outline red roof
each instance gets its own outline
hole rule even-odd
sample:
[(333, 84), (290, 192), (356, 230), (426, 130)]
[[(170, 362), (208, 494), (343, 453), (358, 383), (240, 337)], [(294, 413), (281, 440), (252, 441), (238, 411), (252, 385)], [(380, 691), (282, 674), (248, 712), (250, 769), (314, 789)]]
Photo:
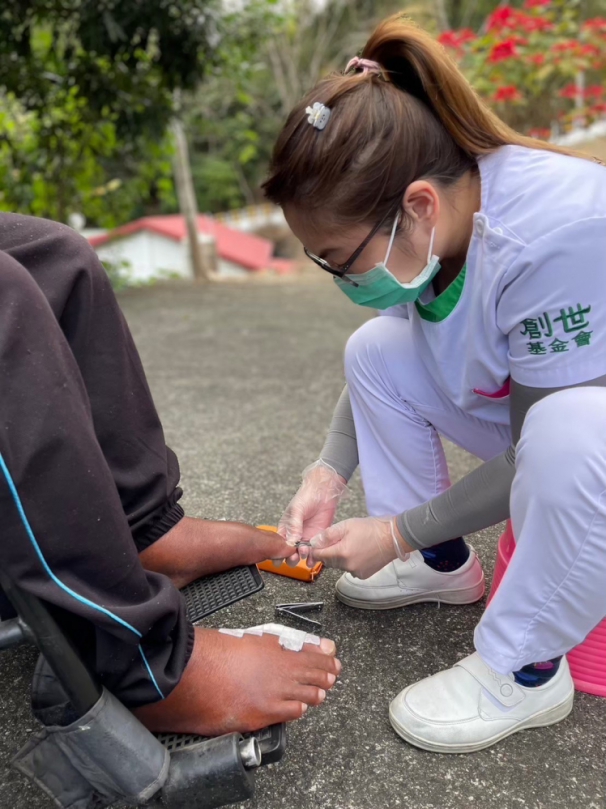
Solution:
[[(205, 215), (198, 215), (198, 232), (215, 236), (218, 256), (253, 271), (265, 269), (271, 265), (273, 246), (269, 240), (233, 229)], [(176, 241), (183, 241), (186, 236), (186, 226), (184, 217), (180, 215), (144, 217), (99, 236), (90, 237), (89, 242), (94, 248), (108, 242), (129, 236), (141, 231), (150, 231)]]

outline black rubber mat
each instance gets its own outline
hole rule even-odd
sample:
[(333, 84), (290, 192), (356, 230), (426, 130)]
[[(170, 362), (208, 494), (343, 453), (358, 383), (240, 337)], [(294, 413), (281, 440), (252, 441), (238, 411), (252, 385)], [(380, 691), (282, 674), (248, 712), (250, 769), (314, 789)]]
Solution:
[(255, 565), (234, 568), (225, 572), (203, 577), (181, 589), (182, 594), (186, 603), (187, 615), (190, 621), (196, 622), (213, 613), (263, 589), (264, 583), (260, 573)]
[[(258, 739), (262, 757), (262, 765), (265, 765), (278, 762), (283, 757), (286, 746), (286, 724), (276, 724), (251, 734), (243, 734), (244, 738), (253, 735)], [(163, 733), (155, 734), (158, 739), (171, 754), (190, 748), (202, 742), (206, 741), (207, 737), (196, 735)]]

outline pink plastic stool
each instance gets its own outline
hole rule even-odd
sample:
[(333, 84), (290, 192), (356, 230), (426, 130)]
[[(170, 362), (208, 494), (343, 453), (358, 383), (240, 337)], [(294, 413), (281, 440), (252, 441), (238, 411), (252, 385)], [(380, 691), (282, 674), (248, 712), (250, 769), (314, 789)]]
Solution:
[[(566, 654), (576, 689), (594, 695), (606, 697), (606, 618), (592, 631), (582, 643)], [(510, 522), (508, 521), (506, 529), (500, 538), (498, 544), (496, 561), (491, 590), (488, 601), (493, 597), (506, 571), (516, 546)]]

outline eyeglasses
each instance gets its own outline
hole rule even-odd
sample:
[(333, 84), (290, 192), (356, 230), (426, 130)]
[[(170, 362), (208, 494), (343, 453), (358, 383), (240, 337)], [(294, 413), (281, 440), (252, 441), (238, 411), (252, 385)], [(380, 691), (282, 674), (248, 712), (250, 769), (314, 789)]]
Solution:
[(390, 216), (394, 215), (401, 205), (401, 199), (398, 199), (397, 204), (393, 206), (388, 211), (373, 228), (360, 245), (355, 250), (344, 264), (333, 267), (324, 259), (314, 254), (304, 246), (304, 251), (308, 258), (318, 265), (320, 268), (334, 276), (356, 287), (360, 286), (354, 280), (346, 275), (346, 274), (365, 248), (378, 232), (383, 225)]

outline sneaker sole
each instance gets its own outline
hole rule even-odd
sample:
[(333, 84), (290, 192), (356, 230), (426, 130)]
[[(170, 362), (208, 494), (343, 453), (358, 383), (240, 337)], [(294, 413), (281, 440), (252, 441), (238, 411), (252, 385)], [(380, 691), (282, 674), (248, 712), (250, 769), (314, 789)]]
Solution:
[(475, 603), (483, 597), (485, 592), (485, 582), (483, 577), (481, 582), (473, 587), (460, 589), (418, 594), (373, 601), (354, 598), (340, 592), (339, 589), (335, 589), (336, 598), (346, 605), (357, 609), (374, 610), (385, 610), (394, 609), (418, 603), (433, 602), (456, 605), (463, 605)]
[(559, 722), (566, 718), (572, 710), (574, 698), (574, 688), (565, 701), (547, 710), (533, 716), (515, 726), (477, 744), (453, 745), (434, 743), (416, 737), (408, 732), (400, 725), (390, 706), (389, 717), (390, 723), (397, 734), (403, 739), (414, 746), (431, 752), (457, 754), (473, 753), (487, 748), (497, 743), (503, 739), (521, 730), (550, 726)]

